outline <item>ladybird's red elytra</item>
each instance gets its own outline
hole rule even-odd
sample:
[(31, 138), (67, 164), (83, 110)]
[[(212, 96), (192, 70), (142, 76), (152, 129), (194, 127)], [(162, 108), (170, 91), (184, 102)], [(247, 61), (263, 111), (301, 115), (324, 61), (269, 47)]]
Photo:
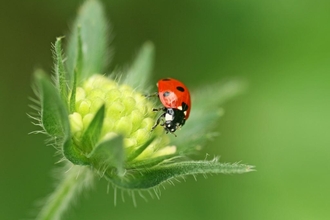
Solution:
[(160, 79), (157, 84), (158, 88), (158, 96), (163, 106), (162, 108), (154, 109), (152, 110), (156, 111), (161, 110), (165, 112), (157, 119), (156, 124), (152, 127), (152, 131), (162, 120), (161, 126), (163, 126), (166, 132), (174, 133), (176, 130), (184, 125), (189, 116), (191, 108), (191, 104), (190, 93), (188, 89), (183, 83), (178, 80), (171, 78), (166, 78), (164, 79)]

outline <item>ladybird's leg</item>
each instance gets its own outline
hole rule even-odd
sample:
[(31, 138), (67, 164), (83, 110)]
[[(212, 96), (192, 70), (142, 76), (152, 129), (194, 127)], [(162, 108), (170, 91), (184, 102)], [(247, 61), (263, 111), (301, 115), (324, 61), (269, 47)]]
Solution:
[(178, 136), (173, 132), (170, 133), (172, 134), (176, 137)]
[(155, 92), (155, 93), (144, 95), (146, 98), (157, 97), (158, 96), (158, 92)]
[(152, 131), (157, 127), (162, 119), (163, 118), (165, 117), (166, 112), (165, 112), (159, 116), (156, 122), (153, 126), (151, 130)]
[(164, 107), (160, 107), (158, 108), (154, 108), (151, 110), (156, 111), (166, 111), (166, 108)]

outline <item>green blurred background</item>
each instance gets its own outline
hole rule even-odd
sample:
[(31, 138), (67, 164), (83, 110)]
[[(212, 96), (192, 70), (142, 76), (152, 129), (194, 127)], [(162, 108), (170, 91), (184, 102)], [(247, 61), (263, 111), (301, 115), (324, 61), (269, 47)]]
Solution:
[[(217, 127), (220, 136), (201, 153), (199, 158), (203, 159), (206, 153), (221, 156), (221, 161), (230, 162), (240, 161), (257, 166), (257, 172), (241, 175), (217, 175), (204, 179), (201, 175), (196, 183), (192, 177), (184, 183), (165, 187), (160, 200), (154, 199), (147, 202), (138, 197), (138, 208), (134, 207), (128, 195), (125, 203), (118, 199), (117, 206), (113, 205), (113, 192), (106, 193), (107, 185), (104, 180), (98, 181), (94, 189), (78, 198), (78, 204), (68, 213), (69, 219), (226, 219), (330, 219), (330, 162), (330, 19), (330, 1), (292, 0), (268, 1), (255, 0), (239, 1), (199, 1), (193, 0), (161, 1), (109, 0), (104, 2), (107, 14), (115, 33), (113, 43), (115, 54), (111, 67), (126, 65), (130, 62), (143, 42), (150, 40), (156, 44), (155, 82), (160, 77), (170, 76), (181, 79), (192, 89), (210, 82), (231, 78), (242, 77), (248, 80), (250, 85), (248, 92), (224, 105), (226, 113)], [(53, 179), (51, 175), (56, 159), (53, 155), (54, 149), (44, 144), (44, 136), (27, 134), (36, 129), (25, 114), (30, 111), (28, 97), (32, 95), (30, 84), (34, 68), (41, 67), (51, 73), (52, 67), (50, 44), (57, 37), (67, 33), (81, 0), (61, 1), (16, 1), (2, 1), (0, 12), (1, 31), (0, 44), (0, 95), (1, 99), (0, 118), (1, 137), (0, 142), (0, 219), (30, 219), (37, 211), (37, 203), (52, 191)]]

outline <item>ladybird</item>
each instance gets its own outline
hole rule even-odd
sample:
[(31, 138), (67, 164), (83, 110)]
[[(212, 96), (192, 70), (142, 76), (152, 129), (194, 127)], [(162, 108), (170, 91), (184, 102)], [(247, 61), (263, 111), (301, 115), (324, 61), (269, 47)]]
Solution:
[[(163, 107), (157, 109), (153, 109), (153, 111), (164, 111), (159, 117), (156, 122), (152, 129), (152, 130), (156, 128), (159, 124), (164, 127), (167, 134), (169, 132), (174, 134), (177, 129), (182, 127), (185, 123), (185, 122), (189, 117), (190, 112), (191, 108), (191, 104), (190, 93), (187, 87), (181, 82), (175, 79), (171, 78), (167, 78), (163, 79), (160, 79), (157, 84), (158, 90), (157, 94), (163, 106)], [(160, 123), (162, 119), (162, 123)]]

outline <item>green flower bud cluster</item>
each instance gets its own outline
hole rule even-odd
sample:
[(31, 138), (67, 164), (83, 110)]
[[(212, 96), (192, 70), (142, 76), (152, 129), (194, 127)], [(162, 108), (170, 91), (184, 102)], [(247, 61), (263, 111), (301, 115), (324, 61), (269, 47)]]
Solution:
[(155, 122), (155, 113), (151, 111), (154, 106), (145, 96), (137, 92), (127, 85), (121, 85), (114, 81), (102, 75), (95, 74), (86, 80), (81, 87), (77, 87), (76, 92), (75, 112), (69, 115), (70, 124), (72, 137), (75, 145), (80, 149), (84, 148), (84, 144), (81, 138), (87, 128), (102, 105), (105, 104), (105, 116), (99, 142), (109, 139), (119, 134), (124, 137), (123, 141), (126, 154), (127, 157), (145, 143), (154, 135), (161, 137), (154, 140), (136, 159), (140, 159), (166, 155), (166, 154), (175, 153), (175, 148), (171, 147), (162, 148), (168, 144), (169, 140), (163, 133), (162, 128), (160, 127), (151, 132), (151, 128)]

